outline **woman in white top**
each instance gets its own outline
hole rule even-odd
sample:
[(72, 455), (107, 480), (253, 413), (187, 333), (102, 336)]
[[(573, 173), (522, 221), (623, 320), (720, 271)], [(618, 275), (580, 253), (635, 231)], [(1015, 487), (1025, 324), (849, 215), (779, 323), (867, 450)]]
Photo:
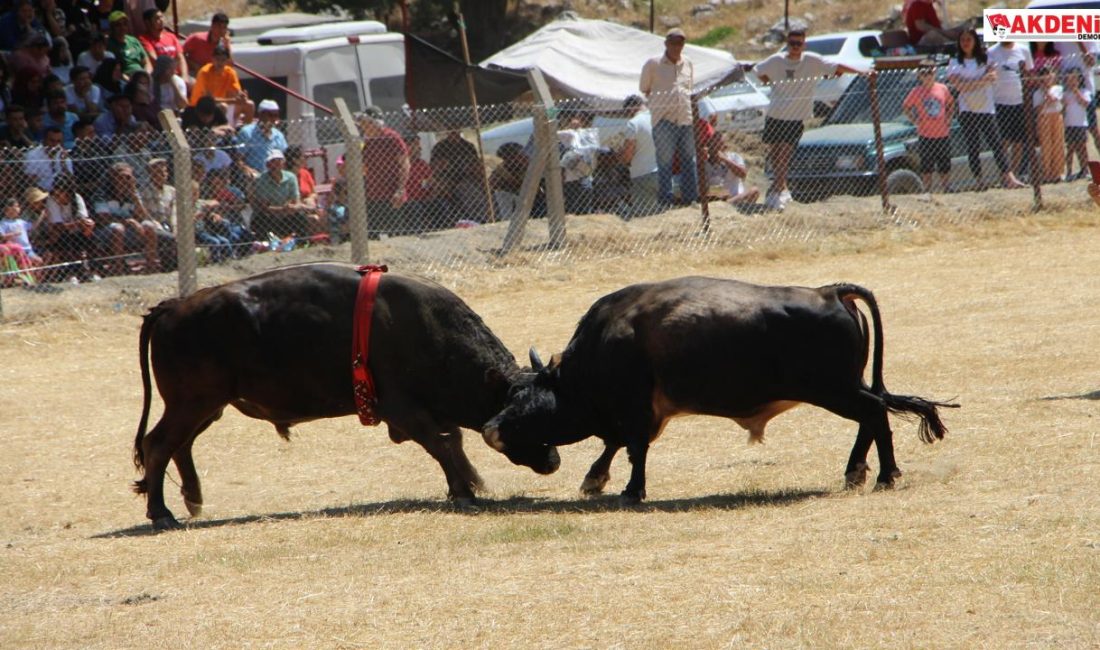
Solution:
[[(1065, 71), (1065, 87), (1063, 95), (1064, 115), (1065, 166), (1067, 181), (1084, 178), (1088, 175), (1087, 164), (1088, 159), (1087, 144), (1087, 137), (1089, 129), (1088, 117), (1093, 100), (1093, 95), (1086, 86), (1079, 68), (1071, 67)], [(1079, 171), (1075, 176), (1072, 172), (1072, 162), (1074, 155), (1079, 161)]]
[(997, 77), (996, 69), (989, 65), (984, 47), (975, 30), (970, 29), (960, 34), (957, 40), (957, 57), (951, 60), (947, 70), (948, 81), (958, 92), (959, 121), (967, 147), (970, 169), (980, 188), (985, 188), (982, 178), (980, 156), (982, 140), (992, 151), (1005, 188), (1019, 188), (1024, 186), (1009, 169), (997, 124), (993, 93)]

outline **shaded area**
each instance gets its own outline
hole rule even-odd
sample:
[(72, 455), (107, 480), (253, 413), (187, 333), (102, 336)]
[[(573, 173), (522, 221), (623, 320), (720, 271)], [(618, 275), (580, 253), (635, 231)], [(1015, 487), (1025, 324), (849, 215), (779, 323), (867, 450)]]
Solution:
[[(475, 516), (548, 513), (569, 514), (583, 514), (624, 511), (679, 513), (688, 513), (700, 510), (732, 510), (762, 506), (783, 506), (830, 495), (828, 490), (753, 491), (664, 500), (648, 500), (639, 505), (623, 505), (617, 495), (606, 495), (591, 499), (566, 500), (544, 499), (518, 496), (505, 499), (479, 499), (475, 505), (461, 506), (445, 500), (404, 499), (296, 512), (271, 513), (219, 519), (184, 520), (182, 530), (214, 528), (251, 523), (315, 518), (364, 517), (418, 513), (449, 513)], [(142, 536), (161, 533), (146, 524), (90, 536), (95, 539)]]
[(1074, 395), (1056, 395), (1039, 398), (1039, 401), (1081, 400), (1095, 401), (1100, 400), (1100, 390)]

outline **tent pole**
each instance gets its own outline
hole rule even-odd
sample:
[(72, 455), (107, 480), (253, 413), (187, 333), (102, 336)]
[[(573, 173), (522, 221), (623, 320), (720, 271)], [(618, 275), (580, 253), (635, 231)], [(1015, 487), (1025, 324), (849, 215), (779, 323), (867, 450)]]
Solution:
[(487, 175), (485, 169), (485, 154), (481, 134), (481, 126), (479, 110), (471, 67), (472, 66), (469, 51), (464, 20), (458, 1), (456, 0), (454, 6), (463, 52), (464, 62), (466, 66), (465, 72), (467, 88), (473, 110), (478, 149), (481, 161), (480, 172), (484, 192), (486, 196), (489, 222), (496, 222), (495, 209)]

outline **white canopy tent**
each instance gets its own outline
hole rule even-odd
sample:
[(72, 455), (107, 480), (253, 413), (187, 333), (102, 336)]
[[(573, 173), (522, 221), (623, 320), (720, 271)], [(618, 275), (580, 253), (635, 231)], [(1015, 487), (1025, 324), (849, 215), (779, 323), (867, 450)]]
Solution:
[[(479, 64), (485, 68), (521, 71), (537, 67), (545, 77), (555, 95), (586, 100), (591, 104), (618, 105), (629, 95), (639, 93), (638, 85), (641, 68), (647, 59), (661, 55), (664, 49), (663, 36), (608, 22), (567, 17), (558, 20), (538, 30), (525, 39), (499, 52)], [(727, 78), (738, 69), (736, 60), (730, 52), (688, 44), (683, 53), (694, 63), (695, 91), (704, 90)]]

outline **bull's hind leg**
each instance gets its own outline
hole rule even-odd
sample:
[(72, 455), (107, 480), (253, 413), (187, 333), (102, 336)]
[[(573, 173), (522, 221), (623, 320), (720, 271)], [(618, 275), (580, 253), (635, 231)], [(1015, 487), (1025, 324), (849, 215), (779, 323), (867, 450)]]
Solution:
[(601, 494), (604, 488), (610, 479), (610, 467), (615, 456), (622, 447), (605, 444), (603, 451), (590, 468), (580, 488), (581, 493), (588, 496), (595, 496)]
[(865, 460), (872, 442), (876, 445), (880, 469), (875, 489), (892, 488), (895, 479), (901, 476), (901, 472), (897, 465), (894, 453), (892, 436), (886, 407), (882, 400), (865, 389), (861, 389), (848, 400), (842, 403), (820, 404), (825, 408), (836, 414), (859, 423), (859, 430), (845, 472), (845, 482), (847, 487), (854, 488), (861, 486), (864, 482), (869, 468)]
[(220, 418), (223, 410), (219, 410), (215, 415), (202, 424), (192, 437), (176, 451), (172, 458), (180, 475), (181, 481), (181, 492), (186, 507), (191, 517), (200, 517), (202, 510), (203, 499), (201, 488), (201, 483), (194, 465), (192, 454), (192, 447), (195, 439), (212, 424)]
[(144, 464), (144, 478), (137, 483), (138, 492), (145, 490), (147, 499), (147, 515), (156, 529), (177, 528), (179, 524), (164, 502), (164, 477), (168, 462), (178, 454), (183, 464), (176, 460), (184, 479), (185, 497), (189, 494), (187, 490), (188, 472), (193, 477), (194, 487), (198, 490), (198, 480), (190, 454), (190, 445), (197, 433), (212, 421), (212, 409), (195, 409), (189, 406), (168, 408), (158, 423), (142, 440)]

